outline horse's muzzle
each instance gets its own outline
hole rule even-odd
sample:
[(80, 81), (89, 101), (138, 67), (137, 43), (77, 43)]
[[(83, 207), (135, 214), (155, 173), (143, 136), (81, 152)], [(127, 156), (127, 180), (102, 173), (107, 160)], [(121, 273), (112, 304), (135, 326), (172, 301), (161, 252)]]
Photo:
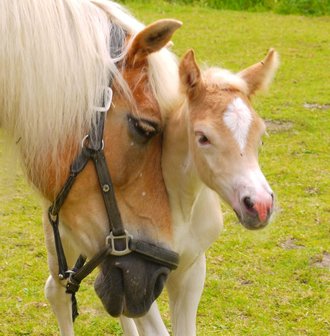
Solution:
[(112, 316), (117, 317), (122, 314), (128, 317), (138, 317), (147, 313), (151, 305), (161, 293), (170, 270), (168, 268), (146, 259), (133, 252), (127, 255), (118, 257), (110, 256), (102, 263), (100, 273), (97, 277), (94, 286), (97, 293), (108, 313)]

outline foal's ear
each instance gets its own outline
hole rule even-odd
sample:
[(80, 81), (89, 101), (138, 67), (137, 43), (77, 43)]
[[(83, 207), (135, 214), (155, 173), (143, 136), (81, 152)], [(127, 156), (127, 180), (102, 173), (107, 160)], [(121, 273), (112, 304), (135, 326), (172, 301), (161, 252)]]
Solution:
[(197, 97), (200, 93), (202, 89), (203, 84), (200, 69), (195, 59), (194, 51), (191, 48), (184, 56), (181, 61), (179, 67), (179, 74), (182, 86), (184, 91), (188, 96), (191, 100)]
[(273, 49), (269, 49), (268, 53), (264, 59), (260, 62), (251, 66), (244, 70), (238, 73), (239, 76), (246, 81), (248, 88), (248, 95), (253, 95), (256, 91), (269, 89), (268, 88), (278, 68), (279, 64), (279, 54)]
[(152, 53), (158, 51), (162, 48), (166, 46), (169, 42), (173, 34), (176, 30), (182, 26), (182, 22), (172, 19), (163, 19), (155, 22), (147, 26), (134, 37), (127, 54), (126, 64), (133, 66), (137, 66), (146, 61), (147, 56)]

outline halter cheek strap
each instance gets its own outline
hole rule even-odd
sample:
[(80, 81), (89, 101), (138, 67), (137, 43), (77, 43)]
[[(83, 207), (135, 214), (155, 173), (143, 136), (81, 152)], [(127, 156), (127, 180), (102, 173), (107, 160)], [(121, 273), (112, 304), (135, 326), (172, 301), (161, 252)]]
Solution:
[[(59, 268), (59, 280), (67, 279), (66, 292), (72, 295), (72, 314), (73, 322), (78, 315), (75, 293), (79, 290), (80, 282), (91, 273), (107, 256), (123, 256), (132, 252), (140, 254), (141, 256), (154, 262), (165, 266), (172, 270), (177, 268), (179, 259), (178, 254), (172, 251), (139, 239), (135, 239), (129, 232), (125, 230), (118, 207), (110, 174), (103, 150), (104, 145), (103, 138), (105, 115), (111, 105), (112, 93), (111, 88), (106, 88), (104, 95), (104, 102), (103, 107), (98, 109), (96, 120), (93, 124), (89, 135), (85, 137), (82, 143), (82, 150), (70, 167), (70, 173), (66, 182), (50, 207), (48, 213), (49, 220), (52, 226), (53, 230)], [(59, 212), (75, 181), (77, 176), (85, 167), (90, 160), (93, 161), (96, 171), (107, 214), (109, 226), (109, 234), (105, 240), (105, 246), (92, 258), (86, 263), (86, 257), (80, 256), (72, 269), (69, 269), (67, 263), (59, 231)]]

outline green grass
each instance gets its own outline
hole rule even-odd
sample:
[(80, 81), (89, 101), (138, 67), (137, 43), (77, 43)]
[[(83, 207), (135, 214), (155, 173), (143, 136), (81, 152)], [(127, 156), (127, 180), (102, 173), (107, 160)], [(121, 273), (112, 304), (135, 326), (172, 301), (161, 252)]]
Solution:
[[(316, 263), (326, 259), (326, 252), (330, 253), (330, 173), (329, 168), (330, 128), (329, 91), (330, 17), (281, 16), (273, 13), (256, 13), (224, 11), (159, 2), (148, 4), (128, 0), (127, 4), (138, 18), (147, 23), (159, 18), (172, 17), (183, 21), (184, 25), (174, 37), (174, 51), (181, 56), (189, 48), (194, 48), (200, 64), (219, 65), (237, 71), (262, 59), (269, 47), (275, 47), (281, 55), (281, 66), (269, 94), (255, 98), (255, 108), (270, 124), (270, 136), (265, 138), (260, 160), (264, 172), (277, 195), (278, 213), (272, 224), (261, 232), (250, 232), (239, 226), (231, 210), (225, 207), (225, 230), (207, 254), (207, 279), (198, 314), (198, 335), (259, 335), (291, 336), (304, 335), (326, 336), (330, 334), (330, 267), (316, 267)], [(7, 183), (1, 178), (0, 197), (0, 271), (0, 335), (58, 335), (57, 326), (48, 304), (43, 295), (43, 287), (47, 274), (46, 252), (43, 239), (39, 201), (23, 180), (21, 173), (5, 163), (4, 142), (0, 146), (0, 176), (14, 174), (14, 181)], [(75, 325), (77, 335), (122, 335), (117, 322), (106, 315), (92, 288), (92, 277), (83, 284), (78, 296), (81, 314)], [(168, 324), (166, 294), (161, 297), (161, 309)]]

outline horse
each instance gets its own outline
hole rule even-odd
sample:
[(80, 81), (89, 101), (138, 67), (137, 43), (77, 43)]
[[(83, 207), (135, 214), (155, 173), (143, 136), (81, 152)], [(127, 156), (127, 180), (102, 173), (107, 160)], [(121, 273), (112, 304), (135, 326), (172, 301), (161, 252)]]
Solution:
[[(257, 230), (265, 227), (270, 221), (274, 208), (274, 194), (260, 168), (258, 161), (258, 150), (262, 142), (262, 137), (266, 130), (265, 123), (252, 107), (251, 98), (257, 91), (267, 89), (274, 76), (279, 64), (279, 58), (277, 52), (271, 49), (263, 60), (235, 74), (227, 70), (216, 68), (208, 68), (202, 72), (197, 64), (192, 50), (188, 51), (181, 61), (179, 68), (181, 87), (184, 97), (180, 108), (170, 115), (165, 128), (162, 161), (165, 183), (168, 190), (172, 215), (174, 235), (174, 248), (180, 255), (179, 267), (169, 275), (166, 286), (168, 292), (173, 336), (196, 336), (196, 318), (198, 306), (203, 290), (206, 273), (206, 265), (205, 252), (218, 237), (223, 227), (223, 218), (220, 206), (220, 198), (233, 209), (242, 225), (249, 230)], [(127, 335), (151, 335), (168, 336), (169, 334), (154, 303), (148, 314), (133, 321), (124, 317), (121, 318), (124, 330), (131, 330)]]
[(56, 316), (61, 334), (67, 336), (74, 335), (73, 320), (77, 314), (75, 296), (81, 280), (99, 265), (101, 270), (95, 282), (95, 289), (108, 313), (116, 317), (123, 314), (130, 317), (142, 316), (161, 292), (171, 269), (176, 267), (177, 255), (173, 250), (173, 235), (169, 202), (161, 168), (162, 135), (167, 115), (174, 107), (178, 98), (179, 84), (176, 59), (167, 47), (174, 32), (181, 26), (181, 22), (169, 19), (157, 21), (146, 27), (119, 5), (111, 1), (101, 0), (52, 0), (36, 1), (2, 0), (0, 6), (0, 125), (16, 143), (27, 178), (43, 199), (43, 222), (50, 275), (45, 286), (45, 294)]

